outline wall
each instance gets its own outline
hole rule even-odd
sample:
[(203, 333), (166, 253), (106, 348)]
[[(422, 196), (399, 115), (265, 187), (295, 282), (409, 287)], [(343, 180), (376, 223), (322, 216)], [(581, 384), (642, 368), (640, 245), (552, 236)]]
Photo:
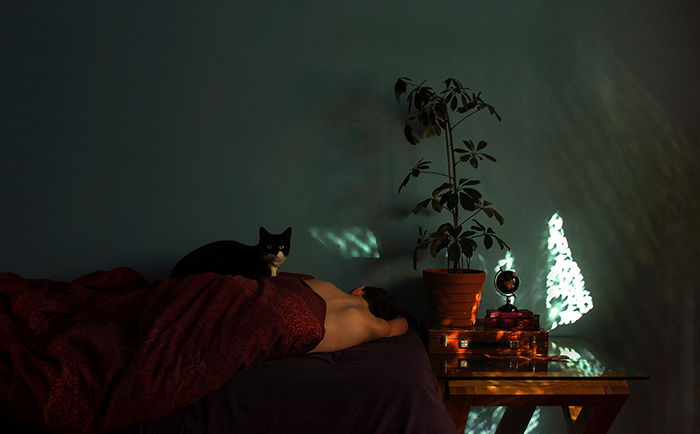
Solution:
[[(697, 300), (692, 268), (698, 255), (698, 126), (693, 104), (698, 100), (697, 5), (688, 1), (559, 2), (549, 1), (446, 1), (429, 6), (423, 2), (356, 1), (339, 4), (310, 0), (290, 4), (281, 1), (255, 2), (63, 2), (59, 5), (18, 1), (0, 14), (3, 57), (0, 129), (0, 269), (32, 277), (71, 279), (88, 271), (128, 265), (155, 279), (165, 278), (177, 258), (203, 243), (223, 238), (255, 243), (259, 224), (275, 232), (294, 226), (292, 254), (284, 269), (315, 274), (348, 288), (366, 282), (388, 287), (414, 314), (424, 314), (419, 274), (411, 269), (411, 254), (417, 228), (440, 220), (413, 216), (406, 211), (430, 192), (430, 183), (413, 182), (399, 196), (395, 192), (404, 174), (422, 155), (439, 162), (443, 151), (428, 141), (414, 148), (404, 142), (401, 130), (402, 109), (393, 98), (393, 83), (399, 75), (436, 83), (450, 75), (459, 78), (499, 109), (503, 122), (483, 116), (465, 124), (464, 138), (487, 140), (500, 163), (479, 171), (487, 195), (507, 220), (500, 233), (509, 243), (524, 285), (518, 305), (544, 313), (547, 221), (557, 211), (562, 218), (568, 242), (595, 306), (576, 323), (558, 327), (557, 333), (583, 335), (652, 375), (649, 382), (638, 383), (611, 432), (692, 432), (699, 424), (693, 417), (698, 387), (693, 361), (697, 355)], [(378, 240), (380, 258), (348, 258), (338, 249), (311, 237), (312, 227), (336, 234), (349, 227), (369, 228)], [(541, 430), (548, 432), (560, 426), (555, 413), (542, 411)], [(482, 263), (491, 273), (502, 252), (484, 252)], [(502, 302), (487, 286), (482, 310)]]

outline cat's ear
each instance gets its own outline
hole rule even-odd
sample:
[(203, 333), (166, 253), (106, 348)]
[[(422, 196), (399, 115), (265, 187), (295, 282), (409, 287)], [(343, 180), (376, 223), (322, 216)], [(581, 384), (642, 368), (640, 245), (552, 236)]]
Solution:
[(259, 234), (261, 238), (264, 236), (268, 236), (269, 234), (269, 233), (264, 227), (260, 226), (259, 229)]
[(288, 227), (283, 233), (282, 235), (285, 237), (289, 238), (291, 237), (292, 229), (291, 227)]

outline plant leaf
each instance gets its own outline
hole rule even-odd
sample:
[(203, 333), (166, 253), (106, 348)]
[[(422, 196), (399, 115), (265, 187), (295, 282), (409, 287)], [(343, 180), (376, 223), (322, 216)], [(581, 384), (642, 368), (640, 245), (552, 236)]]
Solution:
[(471, 196), (465, 193), (460, 193), (460, 203), (463, 208), (468, 211), (474, 211), (476, 208), (473, 200)]
[(432, 196), (435, 197), (436, 197), (443, 191), (450, 188), (452, 186), (448, 183), (443, 183), (434, 190), (433, 189)]
[(501, 238), (494, 235), (494, 237), (498, 243), (500, 248), (503, 249), (505, 249), (504, 248), (509, 250), (510, 249), (509, 247)]
[(448, 202), (450, 197), (452, 193), (451, 192), (447, 192), (439, 196), (440, 202), (443, 206)]
[(470, 238), (461, 238), (460, 243), (461, 249), (463, 254), (468, 257), (471, 258), (474, 252), (475, 251), (476, 251), (478, 247), (474, 240)]
[(487, 142), (486, 142), (482, 140), (482, 141), (479, 142), (477, 146), (477, 151), (482, 149), (486, 147), (487, 146)]
[(411, 173), (409, 173), (404, 179), (401, 184), (397, 192), (397, 194), (406, 186), (411, 176)]
[(407, 84), (403, 79), (399, 78), (396, 82), (394, 89), (397, 102), (399, 101), (401, 95), (406, 92), (407, 88)]
[(421, 92), (416, 92), (413, 102), (414, 102), (414, 106), (416, 110), (420, 110), (422, 106), (422, 102), (423, 102), (421, 95)]
[(415, 271), (417, 268), (417, 263), (419, 260), (419, 251), (424, 249), (428, 247), (428, 243), (426, 239), (425, 241), (417, 243), (413, 253), (413, 266)]
[(476, 200), (480, 199), (482, 195), (481, 194), (478, 190), (472, 188), (468, 188), (466, 187), (462, 189), (463, 192), (468, 195), (475, 200)]
[(414, 207), (413, 212), (415, 214), (417, 214), (422, 210), (426, 208), (432, 199), (430, 198), (420, 202)]
[(441, 225), (440, 226), (437, 231), (437, 234), (443, 235), (444, 233), (450, 231), (452, 227), (452, 224), (450, 223), (445, 223)]
[(497, 113), (493, 106), (489, 105), (487, 105), (490, 114), (496, 116), (499, 122), (502, 120), (501, 116)]
[(448, 238), (438, 240), (438, 239), (432, 241), (430, 248), (431, 256), (435, 257), (442, 250), (447, 246), (449, 242)]
[(406, 124), (404, 128), (404, 134), (406, 138), (409, 143), (415, 145), (418, 143), (418, 138), (413, 135), (411, 126), (407, 124)]
[(499, 213), (494, 209), (492, 209), (495, 219), (500, 223), (498, 224), (503, 225), (504, 221), (504, 219), (500, 213)]
[(448, 260), (451, 262), (458, 260), (461, 254), (461, 249), (459, 243), (455, 241), (449, 245), (448, 254)]
[(483, 240), (484, 246), (487, 248), (485, 249), (489, 249), (492, 247), (493, 243), (493, 239), (490, 235), (486, 235)]
[(422, 124), (428, 126), (431, 124), (429, 115), (428, 111), (427, 111), (424, 110), (420, 112), (419, 117), (420, 120)]
[(454, 193), (449, 193), (449, 196), (447, 202), (447, 207), (450, 209), (454, 209), (457, 205), (459, 201), (459, 199), (458, 194)]

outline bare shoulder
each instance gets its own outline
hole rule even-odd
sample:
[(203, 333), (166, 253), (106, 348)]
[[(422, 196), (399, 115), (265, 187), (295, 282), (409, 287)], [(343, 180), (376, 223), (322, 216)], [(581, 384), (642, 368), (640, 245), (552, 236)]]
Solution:
[(310, 279), (303, 281), (310, 286), (328, 284), (329, 282), (319, 279), (318, 279), (312, 278), (314, 279)]
[(319, 289), (337, 289), (337, 287), (332, 283), (331, 282), (319, 279), (309, 279), (304, 282), (314, 290)]
[(318, 279), (311, 279), (306, 281), (306, 283), (312, 290), (318, 294), (328, 302), (331, 300), (334, 300), (340, 297), (346, 296), (346, 294), (332, 283), (330, 282)]
[(407, 320), (403, 317), (399, 317), (388, 321), (389, 327), (389, 333), (387, 337), (398, 336), (403, 334), (407, 332), (409, 328)]

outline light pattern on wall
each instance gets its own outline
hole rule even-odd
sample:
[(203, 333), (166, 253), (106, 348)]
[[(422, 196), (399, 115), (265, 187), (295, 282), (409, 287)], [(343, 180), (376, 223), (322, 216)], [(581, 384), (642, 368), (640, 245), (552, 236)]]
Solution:
[(548, 317), (551, 322), (550, 331), (561, 324), (572, 324), (593, 308), (593, 301), (590, 293), (585, 287), (585, 282), (578, 265), (574, 260), (563, 230), (563, 219), (555, 212), (548, 222), (549, 273), (546, 278), (546, 286), (547, 290), (546, 305), (548, 312)]
[[(499, 423), (505, 411), (505, 407), (471, 407), (464, 434), (479, 434), (492, 433), (496, 432)], [(525, 434), (535, 434), (539, 425), (540, 417), (540, 408), (536, 408), (525, 431)]]
[(497, 272), (501, 270), (501, 268), (504, 270), (508, 270), (515, 271), (514, 264), (514, 258), (512, 255), (510, 250), (507, 250), (503, 259), (499, 260), (496, 267), (494, 268), (494, 272)]
[(603, 374), (605, 370), (603, 365), (594, 354), (585, 349), (583, 355), (574, 349), (561, 345), (557, 346), (555, 342), (550, 343), (553, 356), (554, 355), (568, 356), (568, 361), (562, 362), (574, 367), (584, 375), (589, 377), (594, 376), (599, 376)]
[(347, 258), (379, 258), (380, 256), (378, 241), (374, 233), (366, 227), (352, 226), (333, 230), (316, 227), (309, 228), (309, 234), (315, 239), (325, 246), (330, 247), (337, 248), (340, 254)]

